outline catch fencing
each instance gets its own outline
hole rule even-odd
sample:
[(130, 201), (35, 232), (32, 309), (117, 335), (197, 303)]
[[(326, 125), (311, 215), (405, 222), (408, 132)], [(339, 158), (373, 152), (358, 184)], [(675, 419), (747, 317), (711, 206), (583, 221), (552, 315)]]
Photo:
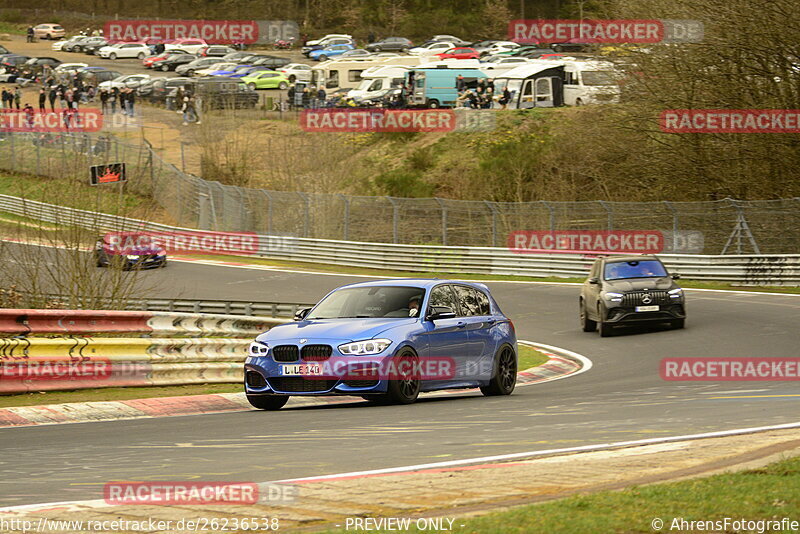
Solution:
[(658, 230), (666, 236), (665, 253), (732, 254), (800, 254), (800, 198), (753, 201), (728, 199), (700, 202), (564, 202), (542, 201), (518, 203), (378, 196), (361, 196), (252, 189), (224, 184), (190, 175), (163, 160), (150, 146), (103, 135), (0, 133), (0, 169), (86, 181), (90, 165), (125, 161), (129, 175), (126, 189), (152, 196), (178, 226), (219, 231), (242, 231), (302, 238), (398, 244), (485, 247), (504, 247), (511, 232), (522, 230)]
[(0, 313), (0, 394), (109, 387), (185, 385), (199, 383), (239, 383), (243, 381), (243, 363), (247, 355), (247, 348), (253, 337), (286, 320), (270, 318), (220, 315), (117, 311), (2, 309)]
[[(261, 235), (256, 256), (302, 262), (418, 272), (448, 272), (452, 273), (544, 277), (585, 277), (597, 253), (517, 253), (507, 248), (412, 245), (281, 237)], [(750, 285), (800, 285), (800, 254), (743, 255), (660, 254), (659, 256), (671, 271), (690, 279), (724, 281)], [(0, 194), (0, 211), (51, 223), (89, 228), (99, 231), (191, 232), (191, 229), (174, 227), (162, 224), (69, 208)]]

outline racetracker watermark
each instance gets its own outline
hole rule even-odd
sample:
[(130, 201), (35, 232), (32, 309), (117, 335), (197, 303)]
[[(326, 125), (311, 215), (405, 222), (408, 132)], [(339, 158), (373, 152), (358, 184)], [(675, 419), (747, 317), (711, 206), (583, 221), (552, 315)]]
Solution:
[(795, 357), (777, 358), (748, 358), (726, 357), (712, 357), (710, 358), (663, 358), (660, 363), (660, 375), (663, 380), (670, 381), (800, 381), (800, 358)]
[(13, 132), (96, 132), (101, 130), (103, 126), (103, 114), (99, 109), (89, 108), (65, 109), (57, 111), (43, 112), (31, 109), (23, 110), (0, 109), (0, 131)]
[(664, 235), (659, 231), (653, 230), (607, 231), (585, 230), (557, 231), (535, 231), (522, 230), (512, 232), (508, 235), (507, 246), (513, 252), (518, 254), (533, 253), (544, 253), (556, 251), (566, 253), (603, 252), (649, 254), (661, 252), (664, 248)]
[(110, 482), (104, 485), (104, 499), (107, 504), (114, 505), (186, 505), (231, 504), (280, 503), (293, 502), (297, 497), (297, 487), (290, 485), (244, 482), (207, 482), (189, 481), (185, 482), (159, 481), (157, 482)]
[(660, 127), (663, 132), (670, 133), (800, 133), (800, 110), (760, 109), (727, 110), (723, 109), (686, 109), (682, 110), (666, 110), (661, 113), (660, 120)]
[(126, 41), (146, 41), (150, 44), (163, 43), (178, 39), (199, 39), (209, 43), (225, 44), (238, 43), (253, 44), (259, 39), (259, 26), (257, 21), (251, 20), (114, 20), (106, 22), (104, 29), (104, 36), (111, 42)]
[(0, 380), (25, 381), (47, 381), (102, 380), (112, 376), (112, 365), (109, 359), (95, 359), (89, 360), (77, 359), (73, 361), (67, 360), (60, 361), (27, 359), (19, 361), (0, 361)]
[(411, 109), (388, 109), (354, 110), (325, 109), (323, 110), (304, 110), (300, 116), (300, 127), (309, 132), (442, 132), (465, 131), (488, 131), (494, 129), (494, 113), (483, 113), (479, 110)]
[(122, 255), (164, 252), (180, 254), (227, 255), (253, 255), (260, 251), (267, 252), (289, 251), (294, 249), (294, 241), (291, 237), (275, 236), (260, 236), (254, 233), (202, 232), (163, 232), (142, 231), (138, 232), (111, 232), (104, 235), (102, 247), (107, 254)]
[(564, 44), (568, 43), (585, 44), (617, 44), (628, 43), (633, 44), (691, 42), (699, 42), (703, 40), (704, 31), (703, 22), (691, 20), (636, 20), (553, 20), (536, 19), (532, 20), (510, 20), (508, 31), (509, 39), (521, 44)]
[[(349, 358), (334, 357), (327, 360), (316, 362), (311, 361), (300, 364), (284, 364), (280, 366), (280, 373), (285, 376), (301, 376), (308, 379), (329, 380), (329, 379), (366, 381), (379, 380), (448, 380), (469, 374), (472, 378), (477, 378), (480, 371), (479, 366), (475, 365), (469, 369), (463, 368), (458, 370), (456, 362), (453, 358), (445, 357), (428, 357), (416, 359), (406, 358), (393, 359), (387, 358), (380, 361), (364, 362), (353, 361)], [(491, 377), (492, 368), (488, 367), (484, 372), (485, 377)]]

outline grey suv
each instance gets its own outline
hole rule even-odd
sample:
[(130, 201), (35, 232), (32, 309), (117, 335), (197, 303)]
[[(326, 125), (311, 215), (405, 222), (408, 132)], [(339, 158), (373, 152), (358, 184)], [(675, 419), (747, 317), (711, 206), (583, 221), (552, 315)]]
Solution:
[(680, 277), (676, 274), (670, 275), (660, 260), (656, 256), (642, 255), (640, 256), (611, 256), (598, 258), (592, 267), (589, 276), (582, 286), (580, 297), (580, 320), (583, 331), (592, 332), (598, 329), (602, 338), (611, 335), (614, 325), (649, 322), (669, 322), (673, 328), (683, 328), (686, 316), (684, 292), (674, 281)]

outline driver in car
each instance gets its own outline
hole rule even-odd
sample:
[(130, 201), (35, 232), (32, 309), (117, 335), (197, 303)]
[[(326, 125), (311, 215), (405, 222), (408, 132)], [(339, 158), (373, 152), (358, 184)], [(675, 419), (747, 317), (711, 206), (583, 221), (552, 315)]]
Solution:
[(420, 305), (421, 305), (419, 296), (414, 296), (409, 300), (408, 307), (409, 311), (408, 313), (409, 317), (416, 317), (419, 313)]

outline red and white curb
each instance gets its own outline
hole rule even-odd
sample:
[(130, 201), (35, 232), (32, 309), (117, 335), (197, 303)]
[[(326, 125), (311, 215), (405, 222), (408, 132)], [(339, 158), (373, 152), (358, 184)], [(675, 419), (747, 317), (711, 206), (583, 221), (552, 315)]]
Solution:
[[(117, 401), (84, 402), (4, 408), (0, 410), (0, 428), (11, 427), (125, 420), (145, 418), (196, 415), (247, 411), (254, 410), (243, 393), (216, 394), (152, 398)], [(564, 349), (521, 340), (520, 344), (532, 346), (549, 357), (546, 364), (518, 373), (518, 387), (556, 380), (576, 375), (588, 371), (593, 363), (583, 356)], [(295, 396), (290, 400), (289, 407), (353, 403), (355, 398), (346, 396), (318, 397)], [(474, 390), (453, 390), (423, 395), (430, 396), (463, 394)]]

